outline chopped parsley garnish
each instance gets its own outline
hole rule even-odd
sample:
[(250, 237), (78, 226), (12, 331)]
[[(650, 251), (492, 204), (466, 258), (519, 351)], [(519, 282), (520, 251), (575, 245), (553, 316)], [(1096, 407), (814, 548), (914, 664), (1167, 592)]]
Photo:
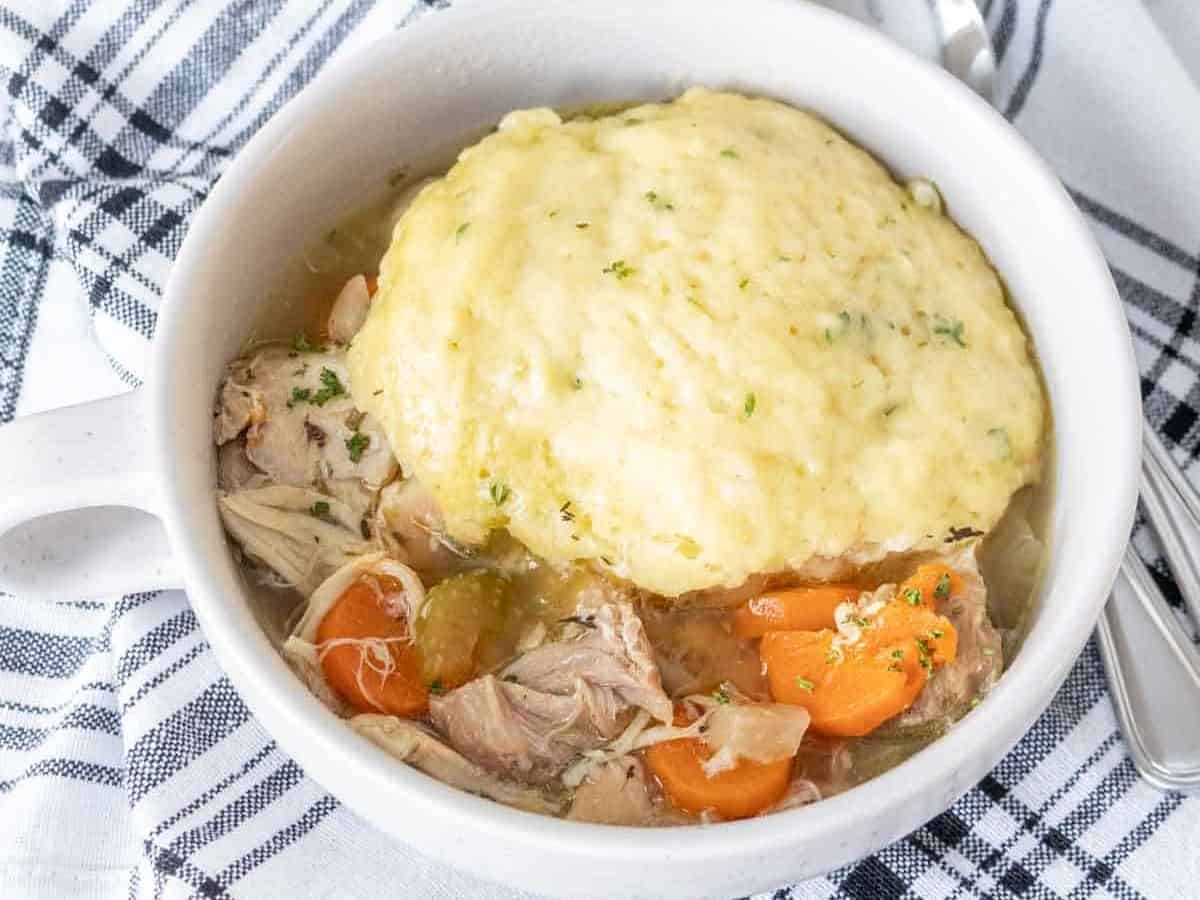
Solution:
[(825, 661), (827, 665), (833, 665), (840, 661), (841, 657), (840, 652), (833, 648), (826, 652)]
[(572, 386), (574, 390), (581, 390), (583, 386), (582, 380), (578, 375), (573, 378)]
[(919, 663), (924, 668), (931, 671), (933, 666), (931, 653), (928, 642), (925, 639), (917, 638), (916, 643), (918, 650)]
[(944, 337), (962, 347), (967, 347), (964, 336), (964, 325), (961, 320), (956, 319), (950, 320), (936, 315), (932, 330), (933, 334)]
[(743, 406), (744, 413), (747, 418), (753, 415), (755, 411), (757, 403), (755, 392), (746, 393)]
[(712, 696), (717, 703), (722, 705), (726, 705), (730, 703), (731, 699), (724, 687), (721, 687), (714, 691)]
[(465, 222), (458, 226), (455, 232), (455, 237), (456, 243), (460, 241), (469, 228), (471, 223), (469, 222)]
[(720, 156), (724, 158), (733, 159), (738, 159), (740, 158), (737, 150), (732, 147), (726, 147), (720, 151)]
[(932, 629), (930, 632), (930, 637), (934, 639), (941, 639), (945, 634), (944, 630), (940, 629)]
[(922, 594), (920, 590), (915, 588), (910, 588), (903, 591), (903, 596), (906, 602), (912, 606), (920, 605), (922, 602)]
[(601, 271), (605, 274), (613, 274), (619, 280), (623, 280), (633, 275), (636, 270), (628, 265), (623, 259), (616, 259)]
[(976, 708), (981, 702), (981, 697), (977, 696), (973, 697), (969, 705), (971, 709)]
[(370, 444), (370, 440), (369, 436), (357, 431), (344, 441), (351, 461), (355, 463), (359, 462), (364, 452)]
[(322, 386), (316, 393), (311, 395), (311, 402), (318, 406), (322, 406), (332, 398), (345, 395), (346, 391), (336, 372), (324, 366), (319, 376)]
[(943, 600), (948, 599), (950, 595), (951, 585), (951, 579), (949, 573), (943, 573), (939, 578), (934, 589), (934, 595), (936, 599)]
[(434, 679), (428, 686), (429, 693), (430, 693), (436, 696), (440, 696), (446, 693), (446, 690), (439, 679)]
[(586, 222), (577, 222), (575, 225), (576, 228), (581, 230), (589, 228), (590, 223)]
[(318, 518), (323, 518), (329, 515), (330, 511), (330, 505), (327, 501), (316, 501), (310, 508), (311, 515)]
[(510, 496), (511, 492), (508, 486), (500, 482), (492, 482), (489, 488), (489, 494), (496, 506), (502, 506)]
[(745, 290), (750, 282), (750, 278), (744, 278), (739, 281), (738, 286), (740, 290)]
[(900, 665), (893, 662), (888, 665), (888, 671), (895, 672), (901, 672), (903, 671)]
[(902, 659), (904, 655), (904, 651), (901, 649), (895, 649), (890, 654), (892, 658), (897, 659)]
[(795, 676), (794, 681), (795, 685), (800, 689), (810, 693), (814, 690), (814, 682), (800, 676)]
[(290, 408), (297, 404), (309, 402), (312, 393), (309, 388), (292, 387), (290, 399), (287, 402), (287, 406)]
[(598, 558), (605, 564), (611, 566), (614, 564), (612, 559), (606, 555), (602, 555)]
[(673, 211), (675, 207), (671, 202), (660, 196), (657, 192), (651, 190), (644, 193), (645, 199), (655, 208), (660, 210)]

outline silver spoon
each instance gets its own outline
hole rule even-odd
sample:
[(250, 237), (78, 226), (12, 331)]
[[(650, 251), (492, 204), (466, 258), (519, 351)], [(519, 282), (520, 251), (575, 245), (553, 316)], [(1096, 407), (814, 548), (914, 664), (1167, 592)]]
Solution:
[[(1196, 714), (1200, 691), (1200, 655), (1143, 563), (1130, 545), (1097, 628), (1098, 645), (1106, 670), (1117, 718), (1136, 768), (1148, 782), (1159, 788), (1191, 792), (1200, 791), (1200, 714)], [(1140, 493), (1143, 512), (1160, 540), (1169, 565), (1195, 623), (1200, 624), (1200, 495), (1185, 478), (1152, 428), (1146, 424)], [(937, 31), (937, 57), (942, 66), (994, 106), (995, 60), (990, 38), (974, 0), (924, 0)], [(831, 4), (896, 36), (889, 20), (898, 10), (865, 0), (861, 10), (849, 11), (847, 0), (832, 0)]]

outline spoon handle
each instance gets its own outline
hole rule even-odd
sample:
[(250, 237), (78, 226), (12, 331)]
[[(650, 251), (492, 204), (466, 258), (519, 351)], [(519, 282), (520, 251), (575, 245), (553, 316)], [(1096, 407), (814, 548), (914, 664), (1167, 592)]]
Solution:
[(1157, 534), (1176, 582), (1195, 623), (1200, 624), (1200, 496), (1173, 461), (1156, 433), (1147, 425), (1144, 432), (1143, 477), (1141, 496), (1147, 518)]
[(1136, 552), (1129, 546), (1109, 600), (1097, 626), (1097, 635), (1117, 718), (1136, 768), (1146, 781), (1161, 789), (1188, 792), (1200, 792), (1200, 717), (1196, 713), (1196, 700), (1200, 695), (1200, 654), (1189, 640)]

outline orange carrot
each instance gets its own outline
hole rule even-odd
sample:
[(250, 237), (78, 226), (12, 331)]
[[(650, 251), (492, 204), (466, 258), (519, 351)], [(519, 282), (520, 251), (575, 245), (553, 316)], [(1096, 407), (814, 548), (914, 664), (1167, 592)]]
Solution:
[[(944, 564), (936, 563), (926, 563), (919, 566), (899, 587), (897, 592), (898, 596), (906, 596), (910, 601), (918, 596), (921, 603), (936, 607), (938, 601), (944, 601), (962, 594), (964, 587), (962, 577)], [(916, 594), (908, 594), (913, 590)]]
[[(791, 778), (793, 763), (791, 758), (762, 763), (740, 758), (735, 766), (709, 778), (702, 766), (713, 755), (711, 749), (699, 738), (681, 738), (652, 745), (644, 751), (647, 764), (673, 805), (686, 812), (698, 814), (706, 810), (714, 811), (726, 820), (746, 818), (761, 812), (777, 802), (785, 793)], [(676, 725), (686, 725), (687, 721), (677, 712)]]
[(733, 633), (740, 638), (758, 638), (771, 631), (804, 630), (816, 630), (835, 627), (834, 612), (840, 603), (857, 600), (864, 589), (850, 584), (818, 584), (766, 592), (748, 601), (736, 610), (733, 619)]
[(428, 691), (421, 677), (421, 659), (419, 649), (409, 641), (409, 631), (406, 619), (394, 617), (380, 605), (381, 594), (403, 590), (397, 581), (385, 576), (368, 576), (350, 585), (320, 622), (316, 636), (322, 669), (327, 680), (337, 693), (358, 712), (379, 712), (406, 717), (419, 716), (428, 709)]
[(376, 276), (369, 275), (365, 276), (368, 293), (370, 297), (373, 297), (377, 291), (378, 287), (378, 280)]
[(935, 604), (953, 597), (963, 589), (962, 578), (943, 565), (921, 565), (877, 614), (859, 623), (859, 637), (853, 642), (835, 646), (835, 632), (830, 629), (769, 632), (764, 635), (759, 649), (773, 699), (806, 707), (812, 717), (811, 727), (815, 733), (838, 736), (862, 736), (911, 706), (934, 668), (954, 661), (957, 651), (957, 635), (952, 623), (935, 611)]
[(764, 636), (760, 650), (768, 676), (769, 685), (774, 700), (806, 707), (810, 714), (812, 731), (825, 735), (851, 737), (865, 735), (912, 704), (926, 682), (926, 674), (912, 649), (902, 651), (905, 658), (890, 657), (900, 648), (883, 648), (873, 655), (845, 654), (843, 658), (834, 653), (832, 645), (834, 632), (820, 631), (773, 632)]

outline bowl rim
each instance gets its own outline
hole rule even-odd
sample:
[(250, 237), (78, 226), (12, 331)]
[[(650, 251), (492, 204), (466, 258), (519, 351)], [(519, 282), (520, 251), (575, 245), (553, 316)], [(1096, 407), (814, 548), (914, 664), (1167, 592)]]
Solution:
[[(1082, 217), (1048, 166), (995, 111), (948, 75), (907, 54), (882, 35), (825, 9), (805, 4), (787, 4), (793, 14), (836, 39), (867, 47), (920, 88), (939, 92), (1040, 185), (1046, 213), (1063, 223), (1063, 244), (1071, 246), (1117, 346), (1127, 344), (1126, 356), (1105, 363), (1127, 370), (1128, 395), (1113, 398), (1114, 421), (1124, 425), (1105, 437), (1114, 460), (1109, 541), (1094, 554), (1095, 567), (1082, 575), (1075, 593), (1088, 601), (1074, 617), (1061, 616), (1043, 624), (992, 690), (987, 707), (1005, 710), (997, 716), (972, 715), (905, 762), (851, 790), (809, 806), (742, 821), (661, 829), (587, 824), (524, 812), (460, 792), (402, 765), (354, 733), (310, 695), (275, 653), (263, 659), (264, 634), (246, 632), (247, 613), (221, 600), (206, 573), (206, 560), (189, 542), (186, 511), (174, 480), (177, 451), (170, 433), (173, 386), (181, 375), (172, 369), (170, 348), (185, 337), (179, 323), (190, 271), (202, 264), (207, 244), (224, 225), (239, 181), (270, 164), (271, 149), (334, 97), (344, 94), (372, 63), (372, 52), (336, 61), (278, 111), (241, 150), (195, 216), (167, 283), (151, 365), (152, 439), (159, 472), (164, 473), (165, 523), (197, 616), (222, 665), (257, 718), (325, 786), (346, 800), (345, 781), (335, 771), (353, 761), (357, 780), (406, 799), (408, 816), (418, 809), (445, 817), (449, 828), (506, 835), (533, 849), (635, 863), (660, 859), (665, 851), (681, 866), (698, 859), (730, 858), (783, 848), (850, 825), (862, 817), (865, 800), (874, 800), (871, 810), (890, 809), (917, 792), (938, 791), (943, 810), (973, 784), (945, 784), (961, 758), (988, 753), (995, 761), (1011, 747), (1014, 722), (1020, 722), (1017, 738), (1030, 727), (1069, 672), (1099, 615), (1133, 522), (1140, 448), (1140, 400), (1126, 319), (1106, 265)], [(491, 4), (465, 4), (442, 11), (373, 41), (373, 52), (397, 53), (450, 31), (527, 13), (538, 7), (532, 0), (508, 0)], [(781, 7), (785, 0), (742, 0), (741, 6)], [(637, 6), (630, 0), (612, 0), (607, 5)], [(322, 764), (321, 756), (343, 762)]]

